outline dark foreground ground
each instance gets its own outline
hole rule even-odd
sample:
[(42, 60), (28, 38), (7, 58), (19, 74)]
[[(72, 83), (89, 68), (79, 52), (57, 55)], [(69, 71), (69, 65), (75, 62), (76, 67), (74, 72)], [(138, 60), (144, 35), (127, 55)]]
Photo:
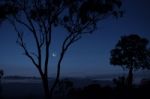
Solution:
[[(113, 81), (91, 81), (88, 79), (78, 79), (74, 80), (65, 80), (61, 81), (55, 92), (55, 98), (58, 99), (150, 99), (150, 81), (144, 81), (144, 82), (140, 84), (135, 86), (135, 84), (132, 88), (128, 88), (124, 83), (125, 82), (120, 81), (113, 83)], [(3, 81), (1, 85), (0, 95), (0, 99), (43, 99), (44, 95), (43, 93), (43, 89), (41, 85), (41, 81), (39, 80), (33, 80), (29, 79), (31, 80), (13, 80)]]

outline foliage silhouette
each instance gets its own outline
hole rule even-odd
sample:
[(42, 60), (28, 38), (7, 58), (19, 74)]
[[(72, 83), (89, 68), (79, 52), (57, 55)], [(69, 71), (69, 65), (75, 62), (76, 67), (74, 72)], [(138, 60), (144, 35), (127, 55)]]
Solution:
[(88, 85), (81, 89), (75, 89), (71, 90), (69, 95), (67, 96), (70, 97), (66, 99), (94, 99), (92, 98), (97, 99), (101, 99), (99, 98), (106, 99), (115, 99), (114, 94), (115, 93), (113, 89), (111, 88), (113, 87), (107, 86), (102, 86), (98, 84), (93, 84), (95, 83)]
[(129, 69), (127, 80), (127, 84), (129, 87), (132, 86), (133, 76), (133, 69), (150, 69), (150, 58), (149, 49), (147, 48), (148, 46), (148, 40), (139, 36), (135, 34), (132, 34), (128, 36), (122, 36), (121, 38), (116, 45), (114, 49), (111, 50), (111, 54), (110, 63), (114, 65), (119, 65), (123, 68), (125, 68)]
[(57, 86), (57, 90), (55, 94), (57, 94), (57, 98), (60, 99), (58, 98), (65, 99), (66, 99), (67, 94), (68, 96), (69, 91), (73, 89), (74, 87), (74, 85), (72, 81), (68, 79), (62, 79), (64, 80), (60, 80)]
[[(133, 87), (132, 90), (131, 90), (124, 88), (119, 88), (118, 90), (118, 87), (104, 86), (102, 86), (98, 84), (91, 84), (81, 89), (76, 89), (70, 90), (70, 94), (69, 94), (67, 99), (94, 99), (92, 98), (97, 99), (145, 99), (149, 97), (150, 97), (149, 93), (150, 89), (150, 83), (145, 85)], [(120, 79), (122, 79), (121, 77)]]
[(116, 86), (117, 89), (121, 89), (121, 90), (125, 88), (126, 87), (125, 82), (126, 84), (126, 80), (124, 76), (120, 76), (122, 77), (118, 77), (118, 79), (114, 78), (113, 81)]
[(4, 74), (4, 71), (0, 69), (0, 98), (2, 98), (1, 92), (2, 94), (2, 88), (1, 79)]
[[(59, 81), (60, 77), (60, 70), (61, 64), (65, 54), (73, 43), (77, 41), (82, 38), (84, 34), (93, 33), (96, 28), (98, 21), (100, 21), (110, 16), (113, 16), (118, 17), (122, 16), (122, 11), (120, 11), (122, 3), (120, 0), (1, 0), (0, 3), (0, 21), (2, 22), (6, 20), (7, 20), (11, 23), (18, 35), (18, 39), (17, 42), (22, 49), (24, 50), (24, 54), (30, 59), (33, 64), (37, 69), (41, 77), (43, 84), (45, 94), (46, 98), (51, 97), (52, 97), (54, 91)], [(63, 39), (59, 58), (57, 64), (56, 78), (53, 85), (52, 85), (51, 89), (49, 89), (48, 80), (48, 71), (50, 50), (52, 39), (53, 28), (58, 27), (56, 26), (60, 26), (66, 29), (68, 33), (64, 40)], [(32, 45), (35, 47), (35, 51), (30, 51), (26, 39), (27, 38), (23, 35), (27, 33), (25, 31), (21, 31), (21, 29), (28, 30), (31, 36), (32, 34), (32, 39), (35, 44)]]

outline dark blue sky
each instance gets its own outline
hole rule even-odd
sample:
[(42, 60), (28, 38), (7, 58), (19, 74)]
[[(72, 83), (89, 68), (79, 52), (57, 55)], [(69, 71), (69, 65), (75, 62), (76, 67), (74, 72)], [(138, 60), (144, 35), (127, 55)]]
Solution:
[[(89, 35), (85, 35), (82, 39), (71, 46), (71, 47), (65, 57), (62, 64), (62, 69), (61, 73), (66, 76), (87, 76), (92, 75), (107, 74), (118, 73), (123, 72), (122, 68), (118, 66), (113, 66), (109, 64), (110, 52), (110, 51), (115, 45), (122, 35), (135, 34), (137, 34), (150, 40), (150, 0), (123, 0), (123, 8), (125, 12), (124, 17), (123, 17), (119, 19), (115, 19), (109, 18), (100, 22), (99, 23), (98, 28), (93, 34)], [(9, 24), (5, 23), (4, 25), (1, 25), (0, 32), (0, 67), (2, 70), (3, 68), (6, 75), (30, 75), (37, 76), (38, 72), (37, 71), (28, 58), (22, 55), (23, 51), (16, 43), (16, 34), (13, 30), (11, 26)], [(57, 56), (53, 57), (50, 58), (49, 74), (55, 75), (57, 58), (59, 54), (59, 46), (61, 43), (62, 38), (63, 40), (64, 31), (60, 28), (58, 28), (54, 30), (54, 31), (51, 54), (51, 57), (54, 52)], [(30, 41), (30, 37), (28, 37), (29, 42)], [(32, 48), (31, 44), (29, 46)]]

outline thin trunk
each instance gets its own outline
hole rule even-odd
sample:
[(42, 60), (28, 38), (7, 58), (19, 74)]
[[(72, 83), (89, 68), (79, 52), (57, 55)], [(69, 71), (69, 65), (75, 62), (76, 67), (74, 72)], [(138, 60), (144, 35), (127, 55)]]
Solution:
[(49, 97), (49, 90), (48, 79), (45, 75), (42, 77), (42, 81), (44, 90), (45, 98), (48, 99)]
[(130, 89), (132, 87), (133, 81), (133, 68), (130, 68), (128, 74), (127, 81), (127, 85)]
[(59, 63), (57, 71), (57, 75), (53, 85), (50, 91), (50, 98), (54, 97), (53, 96), (54, 91), (59, 81), (60, 75), (60, 65)]
[[(50, 99), (54, 98), (53, 97), (53, 94), (58, 83), (60, 78), (60, 75), (61, 63), (66, 52), (71, 44), (78, 40), (78, 39), (75, 38), (76, 36), (75, 37), (71, 34), (67, 36), (63, 43), (62, 48), (61, 54), (57, 65), (57, 73), (56, 78), (53, 85), (52, 86), (50, 92)], [(72, 38), (72, 36), (73, 36), (73, 37)]]
[(64, 56), (65, 51), (66, 50), (62, 51), (59, 61), (57, 67), (57, 75), (53, 85), (52, 86), (51, 90), (50, 91), (50, 99), (54, 98), (53, 97), (53, 94), (56, 87), (59, 81), (60, 75), (60, 69), (62, 60)]
[(45, 99), (48, 99), (49, 97), (49, 90), (48, 77), (47, 75), (43, 73), (41, 68), (38, 68), (38, 70), (40, 74), (41, 78), (44, 91)]

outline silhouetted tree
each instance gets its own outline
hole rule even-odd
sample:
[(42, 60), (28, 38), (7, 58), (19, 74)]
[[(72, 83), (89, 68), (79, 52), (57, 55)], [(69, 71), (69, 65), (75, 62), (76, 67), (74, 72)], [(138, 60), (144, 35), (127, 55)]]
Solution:
[[(83, 35), (88, 33), (92, 33), (96, 28), (98, 21), (102, 20), (110, 16), (120, 17), (122, 15), (122, 11), (120, 11), (121, 4), (122, 4), (120, 0), (1, 0), (0, 5), (0, 21), (2, 22), (6, 19), (12, 24), (15, 30), (18, 34), (18, 38), (17, 42), (21, 47), (24, 51), (26, 56), (30, 59), (39, 72), (42, 79), (45, 93), (46, 97), (48, 97), (50, 91), (50, 96), (52, 96), (54, 90), (59, 80), (60, 76), (60, 71), (61, 63), (63, 59), (65, 54), (70, 46), (75, 42), (82, 38)], [(65, 28), (66, 29), (68, 33), (63, 41), (61, 48), (60, 56), (57, 65), (57, 73), (56, 78), (53, 85), (51, 89), (49, 91), (48, 80), (48, 70), (51, 41), (52, 41), (52, 36), (53, 28), (58, 27), (56, 26), (61, 26)], [(30, 34), (27, 35), (32, 35), (32, 39), (34, 43), (33, 46), (35, 46), (35, 50), (30, 51), (30, 49), (27, 45), (27, 42), (24, 33), (28, 31)], [(21, 31), (22, 29), (26, 30), (26, 31)]]
[(4, 74), (4, 71), (2, 70), (0, 70), (0, 80)]
[[(122, 11), (118, 11), (118, 7), (120, 10), (121, 4), (122, 3), (118, 0), (84, 0), (80, 1), (70, 0), (65, 0), (67, 7), (68, 5), (68, 10), (64, 13), (66, 14), (61, 15), (60, 21), (60, 25), (66, 29), (68, 33), (68, 34), (64, 40), (62, 44), (61, 51), (60, 59), (58, 62), (57, 75), (56, 79), (52, 88), (53, 91), (58, 82), (60, 74), (60, 69), (62, 60), (69, 47), (74, 43), (82, 38), (85, 34), (89, 34), (93, 32), (96, 28), (98, 22), (105, 19), (110, 16), (121, 17), (122, 15)], [(117, 9), (113, 8), (116, 7), (117, 7)], [(52, 90), (51, 92), (53, 92)]]
[(132, 86), (133, 76), (133, 69), (150, 69), (150, 58), (149, 49), (147, 48), (148, 44), (148, 40), (139, 36), (135, 34), (132, 34), (128, 36), (122, 36), (121, 38), (116, 45), (114, 49), (111, 50), (111, 54), (110, 63), (114, 65), (118, 65), (122, 67), (122, 68), (126, 68), (129, 69), (127, 80), (127, 84), (130, 88)]
[(2, 70), (0, 70), (0, 99), (1, 97), (2, 86), (1, 83), (1, 79), (4, 74), (4, 71)]

